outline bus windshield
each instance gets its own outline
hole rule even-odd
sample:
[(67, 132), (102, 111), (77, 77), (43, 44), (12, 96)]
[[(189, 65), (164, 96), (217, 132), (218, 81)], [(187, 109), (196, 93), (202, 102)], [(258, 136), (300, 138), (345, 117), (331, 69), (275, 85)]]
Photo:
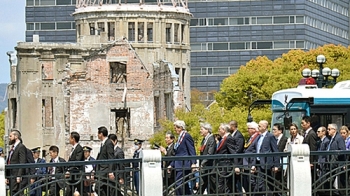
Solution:
[[(276, 123), (281, 123), (285, 128), (285, 129), (283, 133), (288, 139), (290, 136), (289, 128), (288, 126), (290, 125), (284, 125), (284, 118), (285, 116), (283, 111), (279, 112), (273, 112), (272, 118), (271, 127)], [(301, 133), (301, 121), (304, 115), (305, 117), (306, 113), (305, 111), (289, 111), (288, 114), (289, 117), (292, 117), (292, 123), (295, 123), (298, 127), (299, 133)]]

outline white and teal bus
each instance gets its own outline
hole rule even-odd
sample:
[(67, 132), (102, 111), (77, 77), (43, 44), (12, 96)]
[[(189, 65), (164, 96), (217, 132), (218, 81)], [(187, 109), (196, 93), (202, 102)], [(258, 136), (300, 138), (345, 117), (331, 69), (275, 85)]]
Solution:
[[(294, 88), (279, 90), (272, 95), (272, 100), (258, 100), (250, 106), (248, 120), (248, 122), (252, 106), (262, 104), (271, 104), (272, 116), (272, 120), (271, 124), (278, 123), (282, 123), (287, 130), (290, 123), (292, 122), (297, 124), (300, 129), (302, 116), (310, 116), (319, 126), (326, 126), (330, 123), (336, 123), (339, 127), (348, 123), (350, 123), (350, 80), (339, 82), (332, 88), (318, 88), (314, 81), (315, 80), (309, 80), (304, 78), (300, 81), (298, 86)], [(284, 133), (289, 135), (289, 130)]]

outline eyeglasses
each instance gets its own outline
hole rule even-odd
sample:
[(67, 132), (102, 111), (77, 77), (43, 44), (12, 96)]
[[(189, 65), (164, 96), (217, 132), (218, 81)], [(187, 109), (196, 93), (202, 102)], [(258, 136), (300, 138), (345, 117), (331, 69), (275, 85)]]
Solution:
[(334, 130), (336, 129), (334, 128), (329, 128), (327, 129), (328, 131), (333, 129)]

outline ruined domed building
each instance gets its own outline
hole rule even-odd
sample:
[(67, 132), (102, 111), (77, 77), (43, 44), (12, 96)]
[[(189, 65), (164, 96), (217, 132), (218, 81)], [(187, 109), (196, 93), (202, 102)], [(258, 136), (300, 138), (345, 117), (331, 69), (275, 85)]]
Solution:
[(190, 108), (190, 52), (189, 25), (191, 14), (187, 7), (187, 2), (180, 1), (167, 5), (160, 2), (144, 2), (130, 3), (110, 1), (100, 1), (78, 0), (76, 10), (72, 14), (75, 18), (77, 43), (49, 43), (39, 42), (39, 37), (35, 34), (32, 42), (21, 42), (16, 46), (17, 56), (9, 52), (11, 67), (11, 82), (8, 88), (8, 107), (6, 123), (7, 130), (20, 129), (25, 145), (29, 148), (39, 146), (46, 150), (52, 145), (57, 145), (60, 149), (60, 155), (66, 157), (70, 154), (69, 133), (76, 130), (81, 136), (80, 144), (92, 146), (94, 150), (92, 154), (97, 155), (100, 143), (97, 137), (97, 127), (106, 126), (110, 133), (117, 133), (120, 144), (127, 151), (127, 155), (132, 154), (133, 138), (148, 140), (159, 127), (158, 120), (164, 118), (172, 120), (175, 108)]

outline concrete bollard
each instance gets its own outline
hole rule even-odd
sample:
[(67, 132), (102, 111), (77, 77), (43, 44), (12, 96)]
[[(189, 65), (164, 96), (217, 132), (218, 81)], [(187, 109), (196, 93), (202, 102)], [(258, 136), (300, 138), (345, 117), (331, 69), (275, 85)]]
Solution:
[(5, 161), (3, 157), (0, 157), (0, 196), (6, 196), (6, 191), (5, 176)]
[(141, 168), (140, 179), (140, 196), (162, 196), (163, 187), (162, 178), (161, 154), (162, 153), (158, 150), (142, 150), (140, 154), (140, 158), (142, 158)]
[(309, 146), (306, 144), (293, 144), (295, 145), (290, 145), (291, 152), (290, 163), (290, 173), (289, 171), (290, 177), (290, 192), (291, 196), (301, 196), (301, 195), (305, 196), (312, 195), (312, 190), (311, 173), (309, 155), (310, 155)]

